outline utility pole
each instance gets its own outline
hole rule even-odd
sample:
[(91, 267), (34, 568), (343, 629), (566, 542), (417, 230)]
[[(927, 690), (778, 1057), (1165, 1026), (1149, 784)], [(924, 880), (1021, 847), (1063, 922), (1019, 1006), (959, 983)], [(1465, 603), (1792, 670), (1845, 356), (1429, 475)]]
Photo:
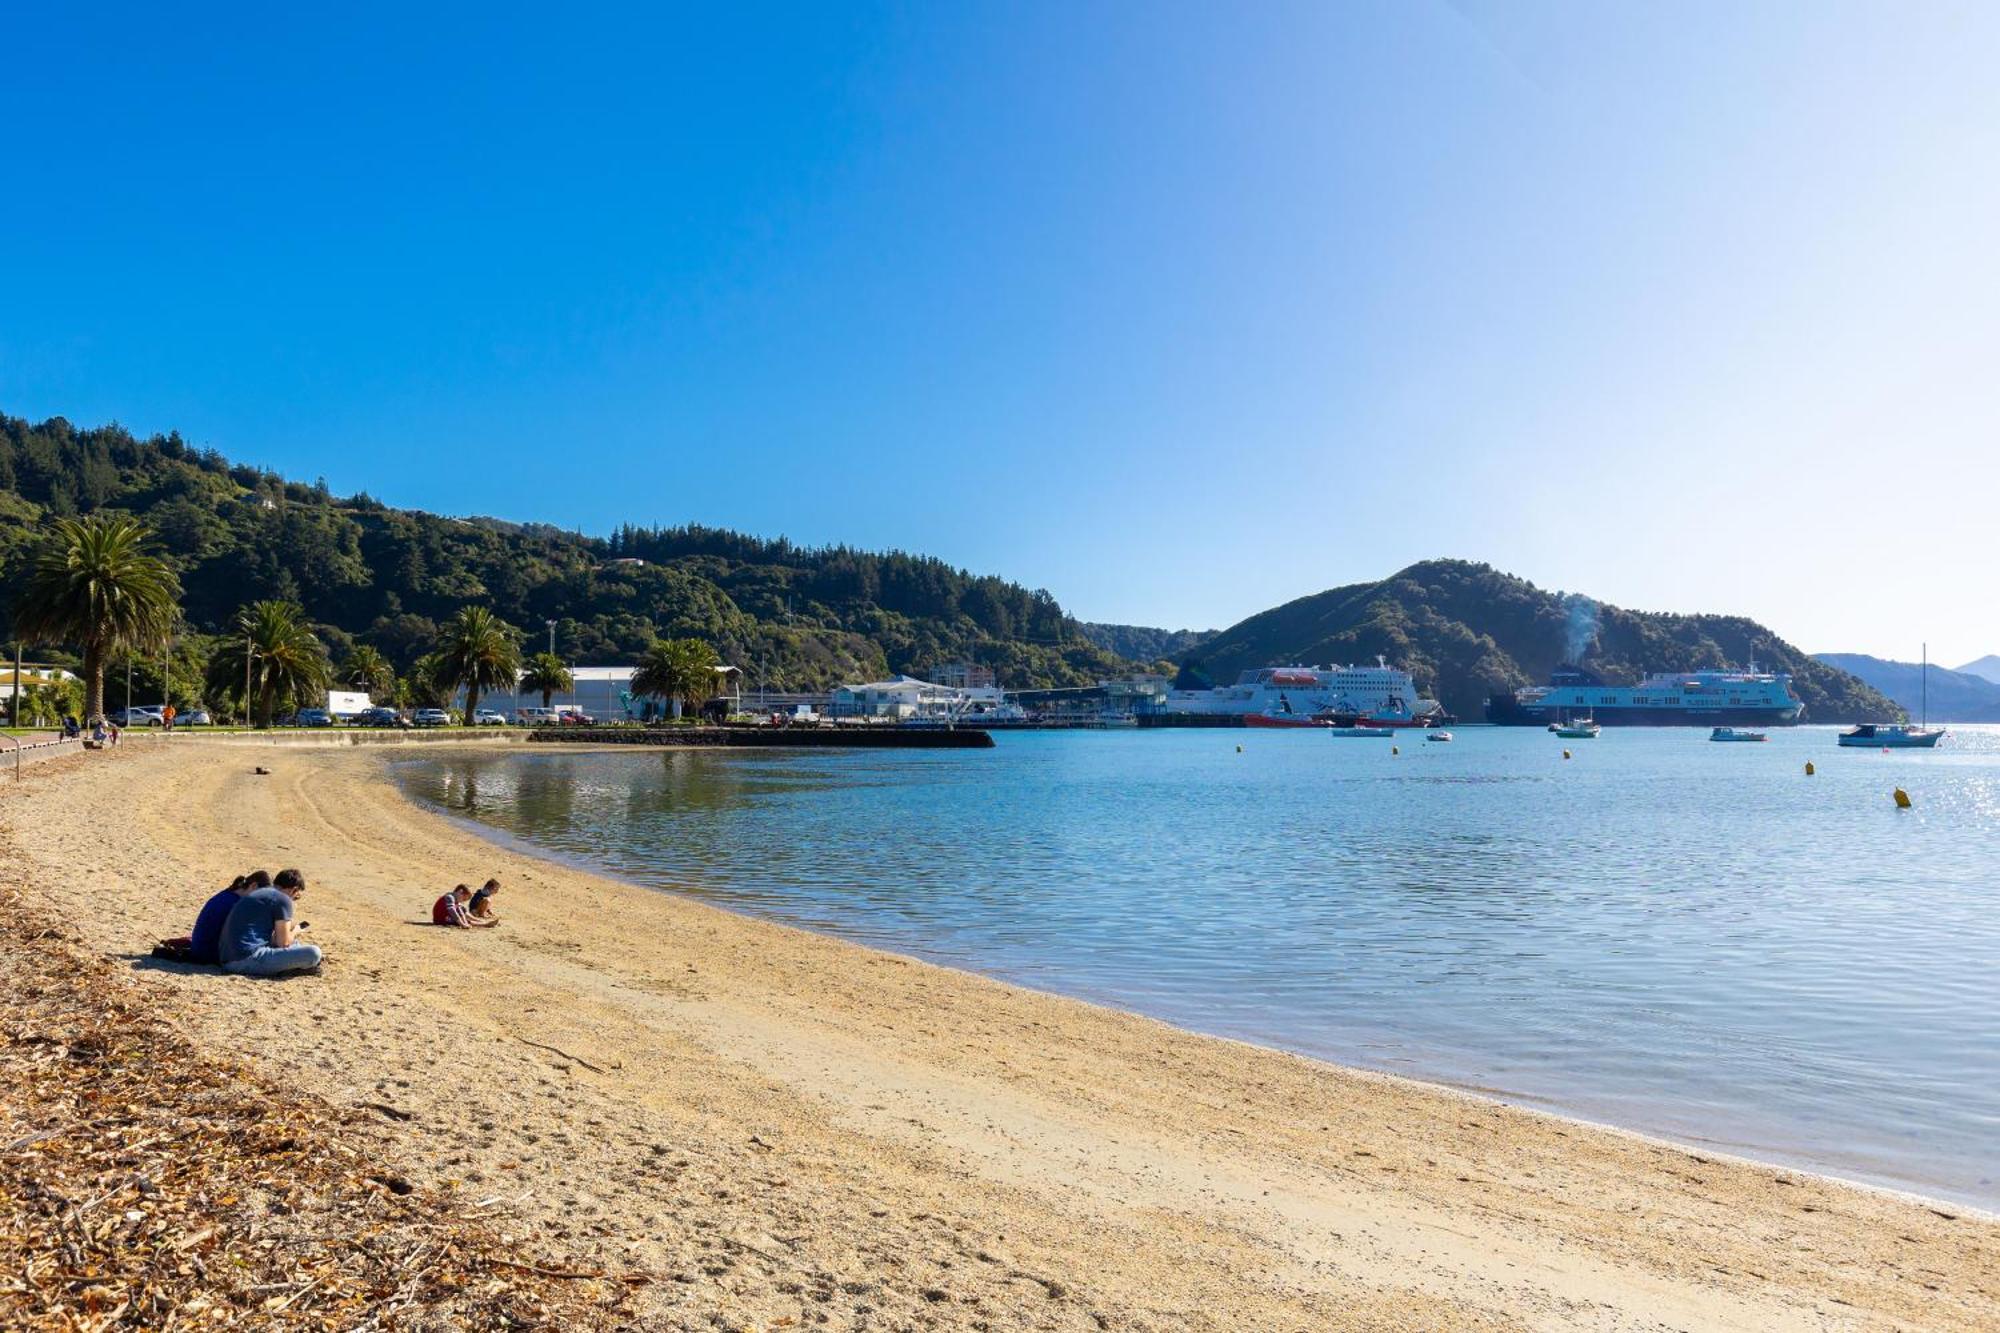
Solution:
[(126, 716), (129, 722), (132, 701), (133, 656), (128, 650), (126, 690)]
[(555, 654), (555, 636), (557, 621), (552, 618), (545, 622), (549, 638), (548, 652), (552, 658)]
[(252, 721), (251, 708), (251, 685), (252, 663), (254, 655), (254, 648), (251, 636), (246, 634), (245, 690), (244, 695), (245, 722), (247, 726)]
[(10, 725), (18, 729), (21, 725), (21, 678), (23, 645), (17, 637), (14, 658), (14, 676), (12, 704), (9, 719)]

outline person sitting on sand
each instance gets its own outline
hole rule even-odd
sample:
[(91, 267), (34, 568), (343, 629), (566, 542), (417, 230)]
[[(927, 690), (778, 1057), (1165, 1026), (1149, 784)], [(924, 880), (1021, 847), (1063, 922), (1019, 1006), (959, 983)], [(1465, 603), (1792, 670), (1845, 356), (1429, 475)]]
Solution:
[(295, 869), (281, 870), (271, 887), (259, 887), (242, 895), (230, 912), (223, 929), (220, 952), (224, 970), (240, 975), (268, 977), (317, 969), (323, 958), (318, 946), (298, 942), (295, 935), (304, 926), (294, 924), (294, 904), (305, 888), (302, 873)]
[(231, 885), (215, 894), (201, 908), (189, 939), (188, 957), (190, 961), (211, 965), (220, 964), (220, 942), (229, 914), (241, 896), (256, 889), (272, 886), (272, 878), (268, 872), (260, 869), (236, 878)]
[(473, 895), (469, 885), (459, 884), (450, 892), (441, 896), (433, 905), (433, 924), (455, 928), (470, 928), (495, 924), (491, 921), (474, 921), (470, 916), (468, 905)]
[(493, 909), (493, 898), (502, 889), (498, 879), (489, 879), (480, 889), (473, 893), (467, 907), (467, 915), (475, 924), (488, 925), (498, 925), (499, 919)]

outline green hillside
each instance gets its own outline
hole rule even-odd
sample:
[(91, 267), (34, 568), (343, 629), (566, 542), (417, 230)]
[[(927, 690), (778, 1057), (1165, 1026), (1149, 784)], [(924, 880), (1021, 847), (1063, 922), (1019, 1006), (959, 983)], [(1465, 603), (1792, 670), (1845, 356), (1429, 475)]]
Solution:
[(1369, 662), (1379, 655), (1412, 672), (1419, 686), (1460, 718), (1479, 719), (1489, 694), (1545, 681), (1555, 665), (1577, 661), (1615, 683), (1634, 683), (1647, 672), (1740, 666), (1754, 659), (1763, 668), (1791, 672), (1810, 721), (1842, 722), (1899, 718), (1901, 708), (1843, 669), (1815, 660), (1758, 623), (1742, 617), (1638, 612), (1610, 606), (1579, 595), (1553, 593), (1479, 563), (1439, 559), (1416, 564), (1384, 580), (1330, 589), (1252, 616), (1191, 649), (1182, 659), (1187, 674), (1222, 682), (1242, 669), (1280, 663)]
[(1212, 636), (1215, 631), (1171, 630), (1140, 626), (1084, 622), (1079, 627), (1082, 634), (1116, 657), (1138, 662), (1157, 662), (1182, 656)]
[[(53, 516), (102, 511), (130, 512), (148, 524), (185, 589), (184, 611), (194, 651), (253, 599), (282, 598), (300, 603), (338, 663), (356, 643), (375, 646), (401, 671), (434, 646), (439, 623), (467, 604), (482, 604), (525, 633), (528, 648), (543, 646), (546, 620), (556, 620), (558, 650), (569, 662), (630, 663), (657, 637), (701, 637), (768, 689), (813, 689), (966, 659), (992, 665), (1004, 683), (1019, 688), (1086, 684), (1125, 665), (1086, 637), (1050, 594), (915, 555), (800, 546), (702, 527), (625, 528), (603, 539), (536, 525), (390, 509), (362, 493), (348, 498), (195, 448), (175, 434), (139, 439), (116, 425), (80, 430), (59, 417), (37, 425), (0, 415), (0, 579), (18, 588), (28, 555)], [(0, 638), (11, 638), (11, 599), (0, 598)]]

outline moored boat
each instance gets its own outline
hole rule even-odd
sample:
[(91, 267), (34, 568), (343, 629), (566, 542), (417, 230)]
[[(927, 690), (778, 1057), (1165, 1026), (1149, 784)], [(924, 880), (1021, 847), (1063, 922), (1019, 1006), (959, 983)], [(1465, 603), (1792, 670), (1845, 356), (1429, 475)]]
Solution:
[(1718, 726), (1712, 730), (1709, 740), (1716, 742), (1764, 742), (1768, 740), (1768, 733), (1730, 726)]
[(1312, 715), (1282, 711), (1246, 713), (1241, 719), (1246, 727), (1266, 728), (1306, 728), (1327, 726), (1331, 724)]
[(1554, 728), (1555, 734), (1562, 738), (1573, 739), (1593, 739), (1599, 735), (1601, 728), (1592, 718), (1581, 718), (1572, 720)]
[(1944, 728), (1932, 729), (1928, 727), (1928, 652), (1926, 643), (1922, 649), (1920, 723), (1914, 727), (1907, 724), (1860, 724), (1838, 736), (1838, 744), (1843, 747), (1920, 748), (1935, 748), (1946, 733)]
[(1450, 731), (1436, 731), (1427, 734), (1426, 742), (1450, 742), (1455, 739)]
[(1337, 725), (1328, 727), (1328, 734), (1336, 738), (1373, 738), (1377, 739), (1392, 738), (1395, 733), (1392, 728), (1377, 726), (1345, 725)]
[(1934, 748), (1945, 734), (1945, 730), (1902, 724), (1861, 724), (1839, 734), (1838, 743), (1841, 747), (1920, 748)]
[(1410, 673), (1390, 666), (1380, 658), (1374, 666), (1276, 666), (1244, 670), (1234, 684), (1207, 689), (1173, 689), (1162, 700), (1158, 714), (1171, 725), (1200, 724), (1271, 726), (1346, 724), (1396, 728), (1434, 725), (1443, 710), (1436, 701), (1421, 696)]
[(1614, 726), (1713, 725), (1787, 726), (1800, 722), (1805, 706), (1792, 691), (1789, 673), (1759, 671), (1753, 662), (1745, 670), (1711, 669), (1651, 674), (1635, 685), (1612, 685), (1579, 664), (1558, 666), (1547, 686), (1528, 687), (1493, 696), (1487, 702), (1487, 721), (1505, 725), (1539, 725), (1587, 713), (1600, 724)]

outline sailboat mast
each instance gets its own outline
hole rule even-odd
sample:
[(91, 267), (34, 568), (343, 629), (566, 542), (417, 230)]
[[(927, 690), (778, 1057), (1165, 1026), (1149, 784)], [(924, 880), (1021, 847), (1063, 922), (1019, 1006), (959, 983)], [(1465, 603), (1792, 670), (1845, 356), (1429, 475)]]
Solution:
[(1921, 689), (1921, 726), (1927, 730), (1927, 699), (1928, 673), (1927, 640), (1922, 646)]

